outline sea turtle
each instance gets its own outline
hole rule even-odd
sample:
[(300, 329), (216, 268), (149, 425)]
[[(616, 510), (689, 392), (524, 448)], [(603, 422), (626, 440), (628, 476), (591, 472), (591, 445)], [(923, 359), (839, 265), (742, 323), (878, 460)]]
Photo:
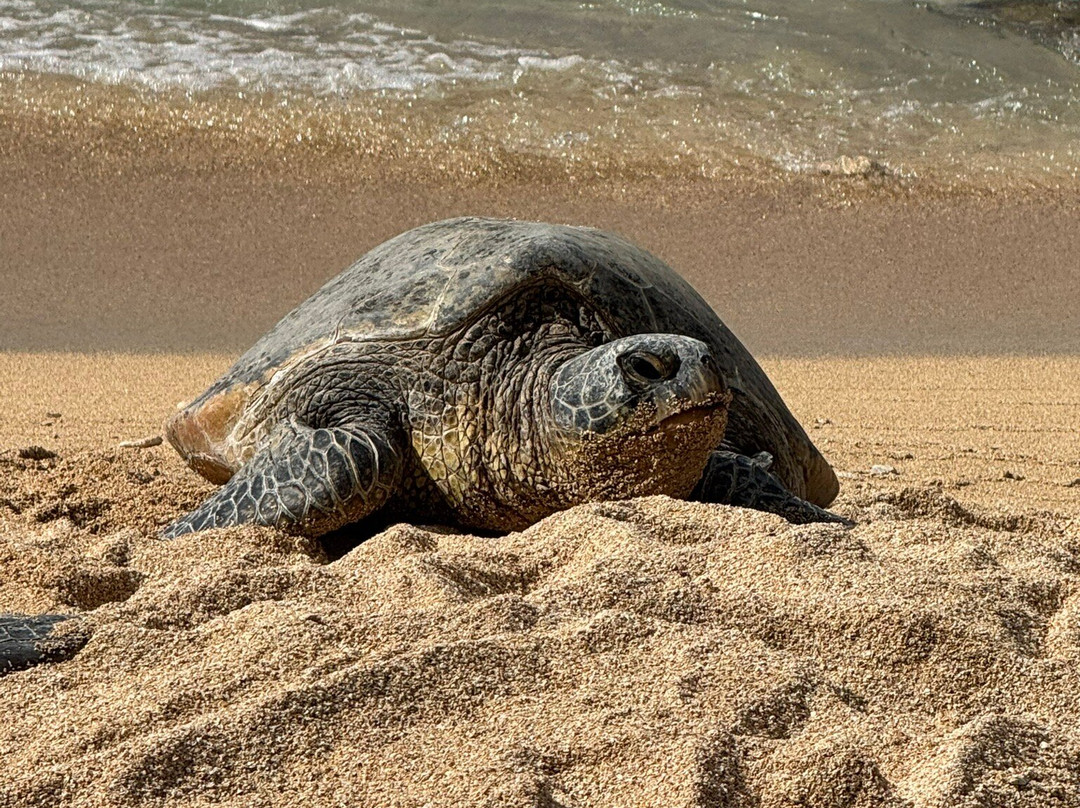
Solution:
[(616, 235), (589, 228), (477, 218), (458, 218), (417, 227), (373, 249), (281, 320), (216, 382), (166, 423), (167, 438), (194, 470), (222, 487), (198, 508), (165, 528), (165, 537), (251, 521), (319, 535), (379, 512), (496, 531), (515, 530), (580, 502), (660, 493), (772, 510), (796, 521), (839, 520), (821, 508), (836, 496), (838, 481), (754, 359), (693, 288), (657, 258)]
[(846, 520), (823, 509), (837, 495), (838, 480), (751, 355), (689, 284), (656, 257), (616, 235), (591, 228), (477, 218), (458, 218), (417, 227), (375, 248), (282, 319), (207, 390), (168, 421), (165, 430), (170, 442), (193, 469), (222, 488), (161, 532), (168, 538), (195, 531), (244, 523), (265, 524), (316, 536), (371, 518), (454, 522), (467, 528), (498, 532), (521, 529), (554, 512), (586, 501), (661, 494), (772, 511), (794, 522)]

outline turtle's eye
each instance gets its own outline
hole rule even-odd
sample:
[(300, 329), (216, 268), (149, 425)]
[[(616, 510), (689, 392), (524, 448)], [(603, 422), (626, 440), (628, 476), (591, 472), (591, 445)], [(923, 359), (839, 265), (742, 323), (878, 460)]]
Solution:
[(680, 368), (680, 360), (674, 352), (665, 352), (661, 354), (640, 350), (634, 350), (619, 356), (616, 361), (628, 383), (635, 389), (641, 390), (661, 382), (674, 378)]

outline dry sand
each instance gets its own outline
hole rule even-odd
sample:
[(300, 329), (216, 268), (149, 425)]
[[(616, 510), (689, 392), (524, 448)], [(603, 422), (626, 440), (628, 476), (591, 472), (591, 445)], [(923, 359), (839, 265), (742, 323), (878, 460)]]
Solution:
[[(1080, 359), (837, 359), (765, 361), (765, 367), (843, 477), (837, 510), (858, 520), (857, 528), (788, 525), (772, 515), (658, 498), (580, 507), (503, 538), (479, 538), (435, 528), (396, 525), (329, 564), (316, 547), (264, 529), (234, 529), (158, 542), (153, 528), (196, 503), (207, 490), (168, 448), (116, 449), (118, 441), (156, 434), (162, 416), (227, 366), (228, 356), (1, 355), (0, 610), (85, 612), (95, 634), (75, 660), (0, 678), (0, 804), (7, 806), (423, 806), (1080, 806), (1080, 546)], [(19, 459), (18, 450), (35, 444), (59, 453), (50, 460)]]

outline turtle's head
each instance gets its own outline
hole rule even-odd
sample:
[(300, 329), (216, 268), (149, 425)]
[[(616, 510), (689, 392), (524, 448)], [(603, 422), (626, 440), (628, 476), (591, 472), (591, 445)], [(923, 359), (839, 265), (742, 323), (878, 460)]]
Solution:
[(668, 334), (643, 334), (618, 339), (572, 358), (559, 367), (552, 379), (550, 389), (552, 415), (558, 431), (575, 459), (568, 467), (570, 486), (583, 486), (582, 499), (617, 498), (662, 493), (677, 496), (688, 495), (704, 468), (709, 452), (717, 447), (723, 436), (731, 397), (707, 344), (693, 338)]

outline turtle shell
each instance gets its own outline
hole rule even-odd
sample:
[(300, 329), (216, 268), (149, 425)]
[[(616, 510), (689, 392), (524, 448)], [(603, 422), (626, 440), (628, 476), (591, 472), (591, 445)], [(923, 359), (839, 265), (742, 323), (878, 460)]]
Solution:
[[(204, 423), (231, 420), (248, 396), (229, 394), (261, 383), (292, 358), (334, 341), (396, 340), (454, 332), (523, 285), (551, 279), (572, 288), (593, 307), (613, 339), (637, 333), (675, 333), (697, 338), (709, 344), (729, 384), (735, 389), (725, 446), (747, 455), (767, 450), (774, 458), (772, 470), (795, 494), (825, 506), (838, 492), (837, 479), (752, 356), (704, 300), (683, 278), (656, 257), (615, 234), (589, 228), (480, 218), (455, 218), (418, 227), (379, 245), (326, 284), (286, 316), (241, 357), (225, 375), (185, 410), (189, 416), (201, 412)], [(172, 435), (182, 414), (169, 425)]]

